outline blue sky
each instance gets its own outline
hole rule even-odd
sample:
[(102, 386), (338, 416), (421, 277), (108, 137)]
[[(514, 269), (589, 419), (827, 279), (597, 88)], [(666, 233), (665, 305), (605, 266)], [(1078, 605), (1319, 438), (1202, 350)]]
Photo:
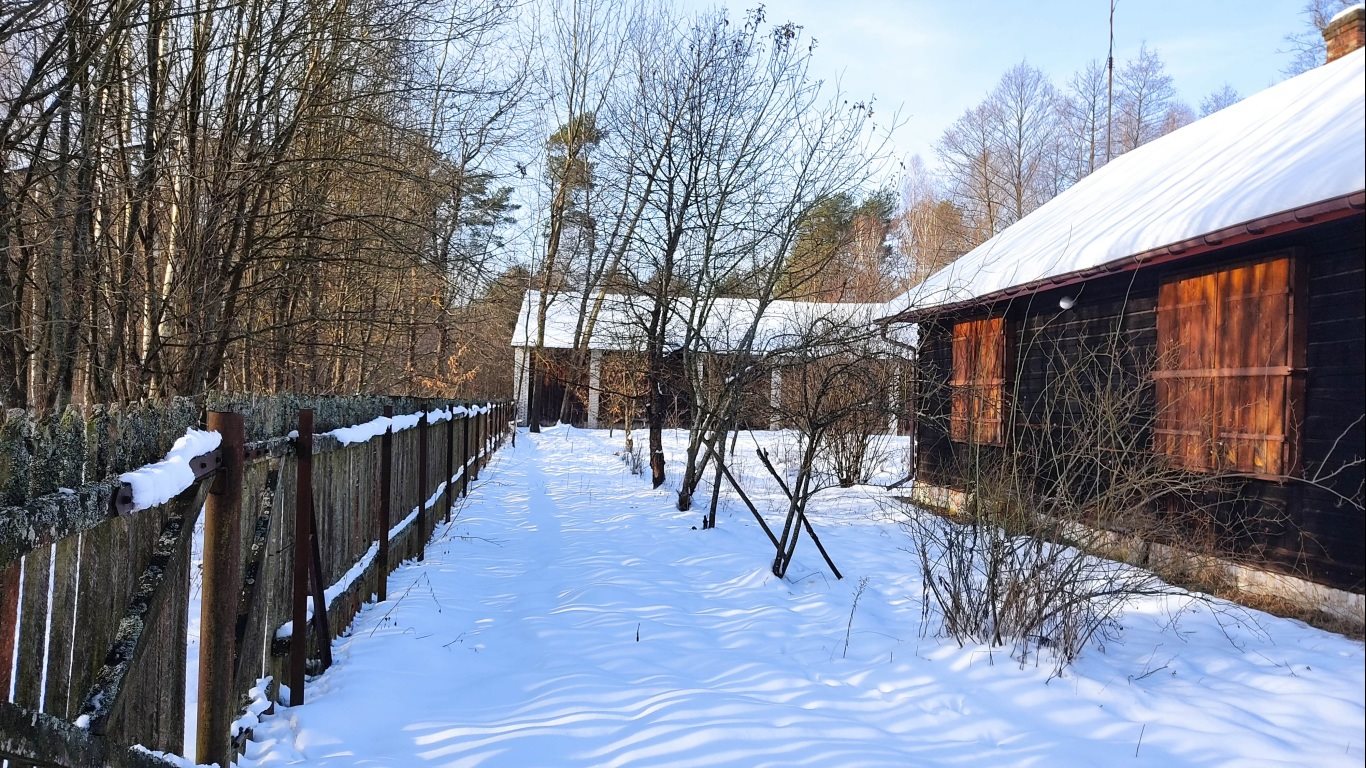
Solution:
[[(839, 81), (847, 92), (859, 98), (875, 95), (884, 120), (899, 107), (904, 123), (893, 136), (897, 155), (919, 154), (932, 163), (933, 142), (962, 111), (980, 101), (1008, 68), (1024, 59), (1045, 72), (1060, 85), (1092, 59), (1105, 59), (1108, 40), (1108, 0), (1035, 0), (1031, 2), (983, 2), (979, 0), (765, 0), (769, 21), (795, 21), (819, 41), (814, 71), (821, 77)], [(1304, 30), (1303, 0), (1119, 0), (1115, 20), (1115, 65), (1135, 55), (1144, 42), (1164, 59), (1180, 97), (1198, 111), (1199, 100), (1227, 82), (1245, 97), (1283, 79), (1281, 71), (1289, 61), (1284, 35)], [(757, 4), (744, 0), (719, 2), (735, 11)], [(706, 8), (717, 3), (688, 1), (691, 6)]]

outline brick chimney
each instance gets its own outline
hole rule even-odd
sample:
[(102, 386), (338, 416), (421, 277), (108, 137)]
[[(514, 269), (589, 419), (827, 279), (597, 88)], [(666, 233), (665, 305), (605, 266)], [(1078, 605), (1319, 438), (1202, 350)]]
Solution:
[(1356, 4), (1335, 15), (1322, 32), (1327, 48), (1327, 62), (1331, 62), (1360, 48), (1366, 43), (1366, 8), (1361, 4)]

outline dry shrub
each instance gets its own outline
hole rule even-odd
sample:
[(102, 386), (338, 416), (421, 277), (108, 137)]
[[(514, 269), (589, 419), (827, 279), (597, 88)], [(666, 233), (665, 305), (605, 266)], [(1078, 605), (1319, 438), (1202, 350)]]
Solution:
[[(1050, 372), (1049, 392), (1020, 417), (1027, 423), (1002, 425), (1011, 442), (1009, 448), (965, 442), (954, 445), (954, 459), (946, 474), (964, 480), (967, 501), (951, 520), (913, 513), (906, 523), (923, 576), (926, 612), (937, 607), (943, 632), (958, 641), (1011, 647), (1022, 660), (1037, 649), (1049, 649), (1059, 672), (1089, 644), (1107, 637), (1125, 607), (1146, 596), (1184, 593), (1152, 572), (1097, 553), (1145, 563), (1149, 541), (1190, 542), (1190, 531), (1206, 531), (1212, 550), (1227, 542), (1227, 527), (1219, 522), (1230, 487), (1221, 477), (1179, 470), (1149, 448), (1153, 416), (1151, 394), (1131, 361), (1122, 366), (1112, 347), (1085, 358), (1064, 360)], [(1178, 498), (1181, 516), (1158, 513)]]

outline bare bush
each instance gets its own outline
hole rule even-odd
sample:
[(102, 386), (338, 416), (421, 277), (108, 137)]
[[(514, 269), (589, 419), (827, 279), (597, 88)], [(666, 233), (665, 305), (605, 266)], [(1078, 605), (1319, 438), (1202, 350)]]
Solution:
[[(825, 448), (817, 457), (817, 471), (831, 477), (836, 485), (845, 488), (866, 482), (891, 459), (890, 422), (889, 409), (898, 405), (886, 399), (887, 383), (894, 381), (893, 367), (898, 361), (870, 358), (862, 361), (869, 369), (866, 376), (859, 377), (861, 383), (873, 389), (862, 392), (852, 388), (832, 393), (835, 401), (850, 401), (856, 406), (848, 409), (841, 403), (832, 404), (833, 408), (844, 414), (831, 423), (824, 436)], [(868, 404), (886, 402), (883, 407)]]
[[(1051, 354), (1047, 393), (1026, 408), (1003, 407), (1005, 423), (998, 429), (979, 430), (973, 423), (957, 427), (959, 436), (997, 435), (1001, 444), (969, 439), (955, 445), (953, 463), (944, 473), (964, 480), (964, 495), (953, 519), (913, 513), (905, 521), (923, 576), (926, 609), (938, 607), (943, 632), (959, 641), (1009, 647), (1022, 660), (1038, 649), (1050, 649), (1057, 671), (1070, 664), (1089, 643), (1106, 638), (1125, 607), (1145, 596), (1185, 593), (1151, 571), (1109, 558), (1146, 562), (1150, 542), (1191, 542), (1191, 532), (1206, 531), (1205, 551), (1214, 551), (1235, 535), (1222, 512), (1237, 489), (1226, 477), (1180, 470), (1149, 446), (1155, 417), (1147, 375), (1152, 362), (1138, 360), (1122, 334), (1114, 333), (1083, 354)], [(940, 392), (940, 399), (991, 397), (990, 393), (966, 391), (959, 384), (957, 392)], [(985, 418), (1003, 405), (963, 409), (968, 419)], [(930, 412), (921, 416), (932, 421), (950, 415)]]
[(761, 461), (783, 488), (789, 505), (773, 568), (774, 574), (782, 578), (790, 564), (801, 531), (804, 527), (820, 547), (805, 513), (817, 491), (835, 485), (849, 487), (863, 478), (870, 447), (889, 423), (888, 368), (881, 349), (868, 330), (856, 321), (841, 323), (825, 320), (816, 322), (789, 345), (782, 372), (781, 394), (776, 407), (778, 421), (797, 433), (799, 449), (790, 486), (761, 451)]

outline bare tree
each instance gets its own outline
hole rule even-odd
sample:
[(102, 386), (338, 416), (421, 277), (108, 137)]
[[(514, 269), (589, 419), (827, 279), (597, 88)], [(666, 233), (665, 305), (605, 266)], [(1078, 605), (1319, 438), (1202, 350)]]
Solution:
[[(545, 249), (537, 269), (540, 291), (537, 309), (536, 336), (529, 352), (528, 401), (530, 430), (539, 433), (543, 394), (539, 385), (548, 305), (552, 294), (561, 287), (567, 261), (577, 255), (590, 263), (580, 265), (584, 276), (582, 294), (585, 298), (591, 290), (587, 276), (595, 272), (592, 263), (597, 244), (597, 223), (588, 206), (592, 196), (594, 165), (591, 155), (604, 136), (598, 118), (606, 109), (621, 62), (625, 10), (621, 3), (592, 0), (571, 0), (550, 6), (548, 26), (541, 38), (546, 46), (541, 58), (547, 67), (543, 77), (549, 90), (546, 104), (556, 123), (547, 144), (547, 179), (550, 186)], [(576, 350), (581, 346), (582, 312), (573, 345)]]
[[(772, 570), (781, 579), (791, 564), (801, 532), (805, 529), (819, 548), (819, 540), (807, 517), (811, 502), (821, 488), (849, 487), (867, 478), (878, 436), (885, 432), (893, 404), (887, 396), (894, 377), (893, 364), (873, 335), (871, 310), (838, 318), (804, 316), (780, 343), (786, 351), (781, 361), (782, 391), (775, 415), (798, 437), (798, 456), (793, 474), (785, 477), (761, 451), (762, 462), (787, 495), (787, 509)], [(822, 546), (821, 554), (831, 561)]]
[(1115, 142), (1114, 154), (1118, 155), (1136, 148), (1163, 134), (1166, 125), (1165, 121), (1175, 99), (1175, 90), (1170, 76), (1166, 73), (1164, 64), (1156, 52), (1144, 44), (1134, 59), (1129, 60), (1116, 73), (1118, 92), (1116, 99)]
[(1004, 194), (1005, 210), (1000, 224), (1008, 226), (1026, 215), (1047, 199), (1049, 160), (1054, 151), (1057, 96), (1055, 90), (1043, 72), (1023, 62), (1009, 69), (1002, 77), (990, 99), (994, 105), (996, 157), (998, 165), (999, 187)]
[(901, 262), (898, 267), (904, 276), (901, 282), (907, 286), (916, 285), (969, 250), (969, 242), (961, 212), (938, 187), (936, 180), (925, 167), (919, 155), (912, 158), (903, 177), (901, 208), (895, 230)]
[(1058, 105), (1064, 170), (1068, 184), (1074, 183), (1093, 172), (1106, 162), (1107, 92), (1106, 68), (1102, 62), (1093, 60), (1072, 76)]
[[(652, 481), (664, 482), (662, 429), (672, 406), (668, 391), (692, 387), (700, 356), (711, 350), (705, 328), (719, 294), (744, 279), (752, 286), (751, 294), (768, 303), (781, 273), (780, 265), (810, 204), (837, 184), (849, 183), (849, 150), (857, 145), (865, 105), (851, 109), (817, 100), (818, 84), (805, 73), (811, 48), (802, 44), (793, 25), (767, 26), (761, 11), (750, 12), (743, 25), (732, 25), (724, 15), (714, 13), (683, 20), (656, 8), (631, 29), (630, 71), (606, 156), (622, 163), (614, 178), (634, 179), (614, 209), (617, 217), (610, 227), (600, 221), (599, 230), (614, 232), (612, 271), (627, 279), (640, 300), (631, 307), (644, 342), (645, 404)], [(741, 328), (736, 335), (743, 347), (746, 334)]]
[[(689, 135), (693, 145), (703, 150), (695, 200), (697, 228), (680, 231), (688, 258), (674, 265), (690, 295), (682, 321), (681, 362), (692, 400), (692, 424), (679, 491), (679, 508), (689, 507), (705, 461), (704, 443), (716, 444), (733, 422), (745, 391), (743, 384), (763, 343), (762, 323), (792, 265), (805, 223), (822, 202), (860, 186), (867, 177), (876, 148), (868, 146), (872, 105), (866, 102), (848, 103), (840, 93), (826, 94), (808, 71), (814, 47), (802, 40), (799, 28), (787, 23), (764, 28), (762, 13), (752, 12), (738, 38), (713, 20), (711, 38), (720, 42), (726, 90), (708, 95), (707, 118)], [(723, 379), (734, 385), (715, 392), (697, 386), (702, 361), (722, 351), (731, 369)], [(746, 309), (741, 318), (715, 316), (725, 292), (738, 278), (746, 285)], [(729, 329), (722, 341), (715, 331), (720, 324)], [(874, 215), (882, 232), (886, 211)]]
[(1353, 0), (1307, 0), (1300, 11), (1305, 20), (1305, 30), (1287, 34), (1284, 38), (1288, 53), (1292, 54), (1292, 59), (1282, 72), (1287, 76), (1294, 76), (1324, 64), (1326, 60), (1326, 46), (1322, 34), (1329, 21), (1338, 13), (1354, 4)]
[(984, 242), (1003, 228), (1003, 201), (998, 181), (995, 135), (996, 105), (987, 101), (968, 110), (945, 132), (936, 145), (936, 150), (944, 169), (944, 173), (955, 204), (962, 212), (974, 245)]
[(1225, 84), (1202, 99), (1200, 103), (1200, 116), (1203, 117), (1223, 109), (1241, 100), (1241, 96), (1229, 83)]
[(1162, 121), (1161, 135), (1165, 135), (1193, 122), (1197, 118), (1194, 112), (1186, 103), (1177, 101), (1170, 105)]
[(1057, 190), (1059, 140), (1057, 123), (1058, 95), (1044, 73), (1022, 62), (1005, 73), (993, 91), (978, 105), (968, 110), (943, 134), (936, 147), (954, 204), (962, 211), (972, 233), (973, 245), (984, 241), (1038, 207)]
[(1101, 166), (1112, 157), (1186, 125), (1196, 118), (1190, 107), (1176, 100), (1174, 86), (1158, 54), (1144, 45), (1136, 58), (1121, 66), (1111, 84), (1108, 67), (1095, 60), (1073, 75), (1064, 91), (1059, 92), (1042, 72), (1024, 62), (1009, 69), (983, 101), (965, 111), (943, 134), (936, 145), (946, 196), (964, 219), (969, 247), (982, 243)]

